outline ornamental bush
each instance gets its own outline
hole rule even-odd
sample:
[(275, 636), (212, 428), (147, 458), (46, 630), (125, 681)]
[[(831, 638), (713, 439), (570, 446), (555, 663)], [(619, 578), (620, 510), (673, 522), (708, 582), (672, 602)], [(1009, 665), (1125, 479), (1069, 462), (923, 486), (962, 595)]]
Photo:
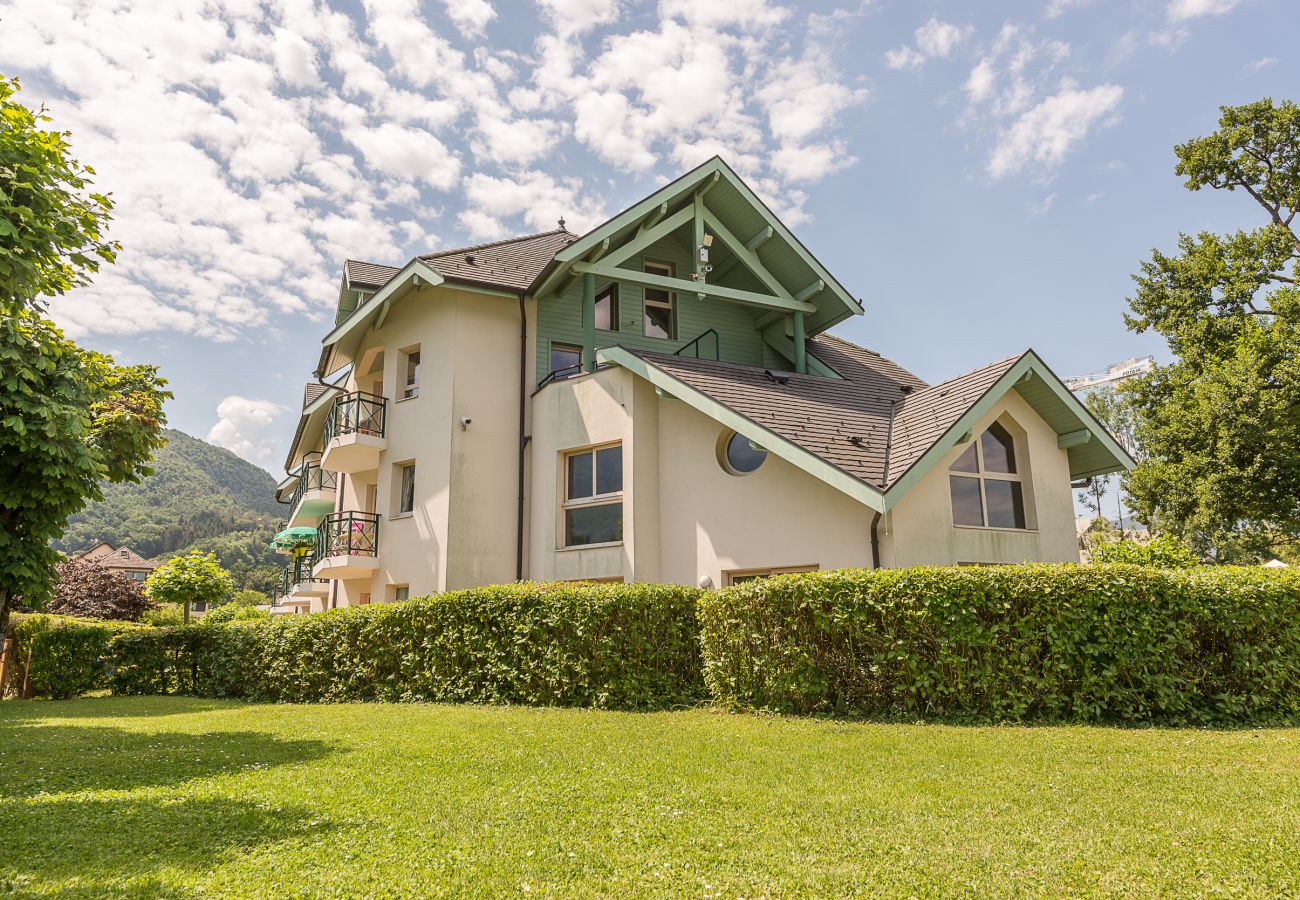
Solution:
[(25, 681), (29, 694), (59, 698), (74, 697), (91, 690), (107, 687), (111, 664), (109, 657), (109, 641), (116, 634), (143, 630), (143, 626), (128, 623), (82, 619), (63, 616), (38, 614), (14, 617), (11, 633), (16, 645), (14, 670), (8, 678), (10, 689), (19, 692)]
[(1017, 566), (825, 572), (755, 581), (706, 595), (700, 604), (704, 678), (712, 695), (727, 706), (796, 712), (999, 721), (1046, 720), (1092, 722), (1224, 723), (1300, 719), (1300, 576), (1255, 568), (1158, 569), (1126, 565), (1031, 565)]

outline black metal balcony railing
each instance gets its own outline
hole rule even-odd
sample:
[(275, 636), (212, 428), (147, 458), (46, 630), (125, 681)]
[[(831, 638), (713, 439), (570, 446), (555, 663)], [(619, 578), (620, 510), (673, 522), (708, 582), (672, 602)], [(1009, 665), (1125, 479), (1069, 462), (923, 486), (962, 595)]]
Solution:
[(289, 502), (289, 510), (296, 511), (300, 502), (308, 491), (315, 490), (335, 490), (337, 486), (337, 473), (330, 470), (322, 469), (319, 463), (319, 454), (305, 461), (300, 469), (300, 476), (296, 489)]
[[(712, 359), (720, 362), (720, 337), (714, 328), (710, 328), (699, 335), (691, 341), (674, 351), (674, 355), (704, 359)], [(705, 356), (701, 349), (708, 346), (708, 337), (712, 337), (712, 356)]]
[(383, 438), (385, 431), (387, 402), (385, 397), (365, 392), (353, 392), (342, 395), (335, 399), (325, 426), (324, 440), (327, 445), (334, 437), (350, 434), (364, 434)]
[(314, 562), (328, 557), (349, 556), (377, 557), (379, 548), (379, 515), (374, 513), (356, 512), (349, 511), (329, 514), (318, 528)]

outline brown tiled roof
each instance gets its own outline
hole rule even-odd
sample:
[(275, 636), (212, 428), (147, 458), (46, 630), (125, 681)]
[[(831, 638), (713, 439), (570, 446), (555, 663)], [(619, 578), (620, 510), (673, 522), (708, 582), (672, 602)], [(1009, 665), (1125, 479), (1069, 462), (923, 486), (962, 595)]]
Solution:
[(148, 569), (158, 568), (159, 564), (148, 560), (142, 557), (129, 548), (125, 547), (97, 554), (88, 558), (105, 568)]
[(309, 382), (305, 385), (304, 392), (303, 407), (304, 409), (331, 389), (328, 385), (317, 382)]
[[(786, 381), (781, 385), (760, 368), (640, 351), (632, 351), (661, 370), (854, 477), (882, 490), (888, 487), (972, 405), (1017, 358), (1000, 362), (932, 387), (891, 360), (837, 337), (820, 335), (808, 341), (810, 352), (844, 377), (840, 380), (790, 373), (773, 373)], [(896, 403), (888, 474), (884, 471), (891, 401)]]
[(377, 288), (388, 282), (400, 269), (396, 267), (381, 264), (352, 260), (345, 260), (345, 277), (349, 286), (355, 289), (360, 288)]
[[(578, 236), (562, 229), (418, 255), (421, 261), (450, 280), (464, 281), (516, 291), (526, 290), (559, 250), (576, 240)], [(398, 267), (347, 259), (345, 263), (345, 277), (352, 288), (380, 288), (401, 271)]]
[(896, 481), (1009, 369), (1022, 357), (1018, 355), (992, 363), (981, 368), (916, 392), (906, 398), (896, 412), (888, 477), (890, 483)]
[(559, 250), (576, 240), (577, 236), (562, 228), (546, 232), (428, 254), (419, 257), (423, 262), (449, 279), (473, 282), (520, 291), (526, 290)]

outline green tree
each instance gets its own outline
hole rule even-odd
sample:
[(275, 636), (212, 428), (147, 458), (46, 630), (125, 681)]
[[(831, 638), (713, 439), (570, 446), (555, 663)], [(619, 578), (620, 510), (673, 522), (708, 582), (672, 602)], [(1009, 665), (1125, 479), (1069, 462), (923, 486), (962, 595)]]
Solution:
[(218, 563), (214, 555), (195, 552), (189, 555), (175, 558), (152, 572), (145, 583), (145, 595), (155, 603), (183, 603), (184, 622), (189, 622), (191, 603), (219, 604), (230, 594), (232, 587), (230, 576)]
[(1300, 201), (1300, 112), (1294, 102), (1265, 100), (1239, 107), (1223, 107), (1218, 131), (1177, 146), (1177, 170), (1190, 190), (1212, 189), (1246, 193), (1266, 214), (1263, 226), (1230, 234), (1180, 235), (1177, 255), (1155, 252), (1137, 276), (1128, 324), (1135, 331), (1153, 330), (1165, 337), (1177, 360), (1121, 388), (1135, 416), (1134, 439), (1145, 455), (1124, 485), (1138, 517), (1156, 529), (1180, 536), (1198, 552), (1224, 562), (1248, 562), (1296, 543), (1300, 536), (1300, 413), (1300, 242), (1294, 225)]
[(18, 83), (0, 77), (0, 633), (7, 627), (12, 599), (20, 595), (28, 605), (41, 606), (48, 596), (57, 554), (49, 547), (69, 516), (100, 496), (101, 481), (135, 481), (147, 473), (151, 453), (159, 444), (163, 401), (170, 396), (153, 366), (120, 367), (108, 356), (79, 348), (41, 315), (51, 296), (86, 282), (102, 262), (113, 262), (116, 246), (102, 237), (112, 205), (107, 197), (87, 191), (89, 170), (67, 156), (66, 134), (42, 129), (44, 111), (33, 113), (14, 99)]
[(1123, 539), (1099, 542), (1092, 550), (1092, 561), (1104, 563), (1125, 563), (1150, 566), (1160, 568), (1187, 568), (1197, 566), (1200, 561), (1192, 549), (1173, 535), (1158, 535), (1145, 543)]
[(57, 566), (57, 577), (53, 591), (53, 597), (45, 607), (48, 612), (71, 616), (103, 619), (138, 620), (153, 606), (144, 595), (139, 582), (90, 560), (75, 558), (64, 561)]
[(252, 607), (269, 604), (271, 601), (269, 596), (261, 591), (250, 589), (243, 589), (235, 592), (231, 598), (230, 604), (237, 606)]

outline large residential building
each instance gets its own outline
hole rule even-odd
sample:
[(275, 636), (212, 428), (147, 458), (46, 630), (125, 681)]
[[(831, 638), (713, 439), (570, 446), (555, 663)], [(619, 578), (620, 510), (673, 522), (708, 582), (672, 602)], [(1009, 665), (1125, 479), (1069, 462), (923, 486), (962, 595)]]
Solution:
[(714, 158), (581, 237), (561, 227), (553, 231), (420, 256), (399, 267), (347, 261), (335, 325), (324, 338), (316, 382), (308, 385), (279, 496), (291, 507), (289, 526), (310, 527), (285, 577), (285, 601), (313, 611), (518, 579), (671, 582), (718, 586), (778, 572), (854, 567), (1076, 560), (1072, 482), (1131, 466), (1128, 456), (1031, 349), (932, 386), (886, 358), (828, 333), (864, 309), (721, 159)]

